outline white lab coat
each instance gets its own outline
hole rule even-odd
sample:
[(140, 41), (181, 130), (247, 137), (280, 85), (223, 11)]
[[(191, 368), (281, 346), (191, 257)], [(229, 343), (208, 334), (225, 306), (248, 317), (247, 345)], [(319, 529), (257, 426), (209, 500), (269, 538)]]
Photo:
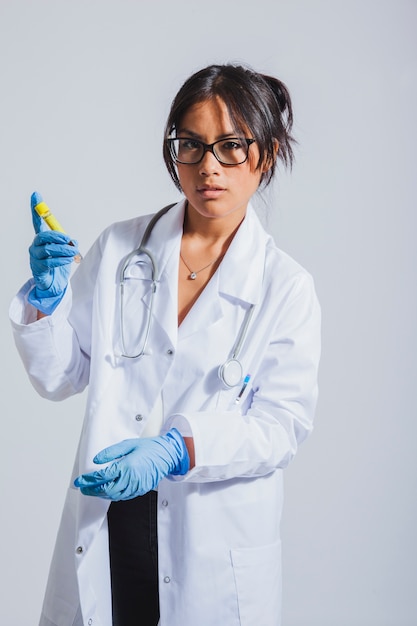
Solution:
[[(154, 406), (162, 396), (165, 431), (173, 426), (194, 438), (196, 466), (184, 476), (162, 480), (158, 489), (158, 526), (161, 626), (279, 626), (281, 585), (279, 528), (282, 504), (282, 472), (296, 452), (298, 444), (310, 433), (317, 396), (320, 312), (310, 275), (275, 245), (250, 208), (217, 271), (179, 328), (177, 324), (178, 265), (185, 202), (181, 202), (159, 220), (147, 245), (156, 258), (160, 274), (152, 317), (148, 352), (140, 360), (121, 359), (118, 281), (122, 258), (138, 246), (149, 216), (114, 224), (101, 235), (75, 273), (65, 297), (53, 315), (32, 323), (33, 312), (25, 297), (33, 283), (29, 280), (10, 305), (16, 344), (34, 387), (45, 397), (58, 401), (89, 387), (85, 419), (59, 531), (40, 624), (44, 626), (112, 626), (107, 538), (107, 500), (83, 496), (72, 485), (73, 477), (96, 468), (91, 461), (100, 449), (127, 438), (139, 437)], [(134, 349), (139, 344), (149, 301), (150, 277), (149, 263), (140, 261), (129, 266), (125, 326), (128, 346)], [(252, 376), (239, 404), (235, 403), (240, 388), (224, 389), (216, 372), (229, 356), (249, 305), (256, 305), (240, 357), (245, 373)]]

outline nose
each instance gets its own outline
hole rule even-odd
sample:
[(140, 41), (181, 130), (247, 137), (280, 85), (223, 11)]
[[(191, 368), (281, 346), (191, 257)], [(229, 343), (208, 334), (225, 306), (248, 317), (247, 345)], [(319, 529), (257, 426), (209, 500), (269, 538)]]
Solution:
[(204, 176), (207, 176), (218, 173), (221, 166), (220, 162), (216, 158), (214, 154), (210, 150), (206, 150), (206, 151), (202, 159), (198, 165), (199, 169), (199, 173)]

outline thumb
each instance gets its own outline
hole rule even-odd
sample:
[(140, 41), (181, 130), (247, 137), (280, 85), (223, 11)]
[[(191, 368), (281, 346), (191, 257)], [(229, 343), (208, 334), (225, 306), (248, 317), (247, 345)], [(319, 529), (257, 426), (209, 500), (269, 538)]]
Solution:
[(106, 463), (113, 460), (118, 459), (130, 453), (135, 450), (138, 444), (139, 439), (128, 439), (108, 447), (102, 450), (94, 457), (93, 462), (99, 464)]
[(48, 228), (44, 221), (38, 214), (35, 209), (38, 204), (42, 202), (42, 198), (41, 194), (35, 191), (31, 196), (31, 202), (32, 220), (34, 228), (36, 234), (43, 231), (48, 230)]

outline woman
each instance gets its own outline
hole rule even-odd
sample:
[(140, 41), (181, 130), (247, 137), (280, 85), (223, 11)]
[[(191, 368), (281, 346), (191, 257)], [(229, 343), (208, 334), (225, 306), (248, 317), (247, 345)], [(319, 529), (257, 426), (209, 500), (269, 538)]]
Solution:
[(112, 225), (99, 237), (67, 285), (70, 264), (78, 249), (68, 236), (43, 229), (34, 211), (36, 236), (30, 252), (33, 278), (24, 286), (12, 304), (11, 313), (17, 346), (36, 390), (47, 398), (62, 399), (89, 387), (85, 419), (52, 564), (41, 620), (41, 626), (158, 624), (170, 626), (254, 625), (275, 626), (280, 625), (280, 522), (282, 503), (282, 473), (311, 429), (317, 394), (320, 312), (310, 275), (277, 247), (262, 228), (249, 202), (254, 193), (273, 178), (278, 160), (292, 165), (292, 108), (287, 88), (278, 80), (235, 65), (213, 65), (187, 79), (174, 100), (166, 127), (164, 156), (168, 171), (185, 198), (158, 218), (140, 246), (150, 215)]

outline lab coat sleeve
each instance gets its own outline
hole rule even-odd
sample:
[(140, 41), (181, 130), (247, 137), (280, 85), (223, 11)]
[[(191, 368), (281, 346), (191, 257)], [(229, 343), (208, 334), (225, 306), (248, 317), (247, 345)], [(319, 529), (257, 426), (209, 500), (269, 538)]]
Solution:
[[(27, 302), (27, 295), (33, 287), (33, 279), (29, 280), (20, 290), (11, 303), (9, 313), (16, 346), (32, 385), (40, 395), (48, 399), (58, 401), (83, 391), (89, 380), (91, 341), (91, 316), (96, 270), (96, 260), (100, 257), (96, 244), (84, 259), (80, 267), (76, 270), (66, 291), (65, 296), (52, 315), (36, 320), (36, 310)], [(74, 291), (71, 285), (74, 281), (76, 287)]]
[(31, 383), (40, 395), (51, 400), (60, 400), (82, 391), (88, 379), (88, 357), (80, 351), (76, 334), (67, 321), (72, 302), (72, 295), (71, 288), (67, 288), (64, 298), (53, 314), (36, 321), (36, 312), (27, 301), (27, 295), (33, 286), (33, 281), (29, 280), (21, 289), (12, 302), (10, 308), (10, 317), (16, 346)]
[(239, 477), (253, 477), (265, 475), (277, 469), (286, 467), (295, 454), (299, 445), (311, 431), (318, 393), (317, 386), (317, 372), (320, 353), (320, 310), (311, 277), (305, 273), (297, 281), (275, 326), (266, 349), (252, 378), (252, 388), (242, 410), (236, 408), (226, 411), (188, 412), (171, 416), (166, 423), (165, 428), (177, 427), (184, 436), (192, 436), (194, 440), (196, 463), (195, 467), (183, 477), (174, 477), (173, 480), (185, 480), (198, 482), (224, 480)]

